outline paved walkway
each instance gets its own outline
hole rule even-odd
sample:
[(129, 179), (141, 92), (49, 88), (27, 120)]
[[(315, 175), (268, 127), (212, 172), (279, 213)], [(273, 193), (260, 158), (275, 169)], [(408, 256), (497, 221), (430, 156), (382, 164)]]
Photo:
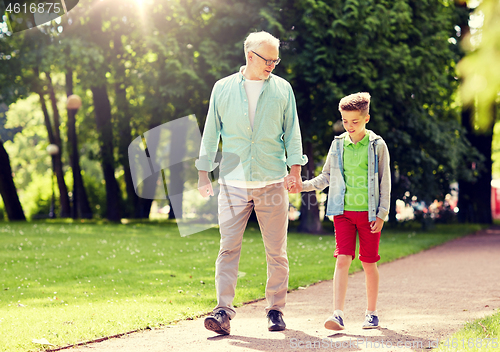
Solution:
[(122, 337), (71, 349), (74, 352), (112, 352), (217, 351), (298, 351), (303, 350), (382, 351), (420, 350), (435, 345), (437, 340), (445, 340), (454, 332), (460, 329), (465, 322), (493, 314), (500, 306), (500, 229), (493, 228), (459, 239), (420, 253), (380, 266), (380, 289), (378, 309), (382, 327), (376, 330), (364, 330), (360, 328), (364, 319), (365, 301), (364, 272), (356, 273), (350, 277), (345, 312), (346, 331), (338, 332), (324, 329), (323, 322), (331, 314), (333, 301), (331, 280), (289, 293), (285, 317), (287, 328), (284, 332), (268, 332), (264, 309), (265, 301), (249, 304), (237, 309), (237, 316), (231, 323), (231, 336), (217, 336), (204, 328), (203, 318), (190, 321), (183, 321), (172, 327), (136, 333)]

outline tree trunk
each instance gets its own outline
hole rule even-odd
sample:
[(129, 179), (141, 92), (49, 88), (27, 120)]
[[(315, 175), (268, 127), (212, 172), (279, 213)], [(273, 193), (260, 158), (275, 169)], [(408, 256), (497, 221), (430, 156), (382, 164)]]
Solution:
[[(462, 125), (467, 129), (467, 138), (470, 142), (486, 159), (483, 165), (484, 169), (480, 173), (475, 181), (471, 182), (463, 181), (459, 181), (459, 195), (458, 206), (459, 210), (458, 217), (461, 222), (481, 223), (492, 224), (491, 195), (491, 186), (492, 164), (491, 158), (492, 148), (492, 136), (493, 138), (492, 128), (488, 131), (484, 133), (477, 133), (474, 128), (473, 113), (473, 109), (464, 107), (462, 113)], [(474, 170), (478, 167), (478, 163), (474, 162), (466, 166)], [(494, 105), (492, 110), (496, 110)], [(493, 117), (492, 121), (497, 120)]]
[(46, 72), (48, 92), (50, 99), (52, 109), (53, 113), (53, 124), (55, 143), (59, 148), (59, 154), (63, 155), (62, 154), (63, 150), (62, 149), (62, 145), (59, 128), (60, 124), (60, 117), (57, 105), (57, 101), (51, 77), (49, 72)]
[(394, 225), (398, 224), (398, 220), (396, 216), (397, 215), (396, 206), (396, 200), (403, 195), (405, 191), (403, 184), (401, 181), (399, 173), (394, 166), (394, 160), (391, 160), (391, 168), (390, 166), (391, 174), (391, 194), (390, 199), (389, 218), (388, 220), (390, 224)]
[[(140, 218), (149, 218), (150, 213), (153, 200), (156, 193), (157, 187), (160, 183), (163, 185), (163, 178), (161, 172), (152, 175), (143, 181), (142, 188), (142, 192), (147, 196), (139, 199), (139, 212)], [(156, 154), (152, 152), (157, 150), (160, 141), (154, 138), (150, 138), (147, 143), (146, 153), (148, 158), (152, 154)], [(159, 126), (161, 121), (161, 110), (159, 107), (153, 110), (153, 116), (152, 121), (149, 126), (149, 130)], [(151, 160), (151, 164), (154, 169), (158, 169), (157, 165), (155, 164), (155, 160)]]
[[(57, 119), (57, 123), (53, 128), (46, 104), (43, 92), (41, 89), (37, 89), (37, 93), (39, 94), (42, 111), (44, 115), (44, 119), (48, 134), (49, 139), (49, 143), (57, 145), (59, 149), (58, 153), (52, 156), (53, 166), (53, 170), (56, 175), (57, 183), (60, 195), (60, 204), (61, 208), (60, 217), (65, 218), (70, 217), (71, 213), (71, 207), (67, 187), (65, 183), (64, 176), (62, 158), (62, 149), (59, 132), (59, 122)], [(55, 95), (52, 88), (51, 98), (55, 99)], [(54, 111), (54, 116), (58, 114), (57, 105)], [(35, 68), (35, 72), (38, 78), (38, 70)], [(52, 87), (50, 83), (49, 87)]]
[[(491, 184), (492, 164), (491, 160), (492, 142), (492, 127), (488, 133), (479, 134), (475, 132), (474, 123), (474, 110), (473, 106), (463, 106), (462, 111), (461, 122), (467, 132), (467, 138), (473, 147), (475, 147), (486, 159), (484, 165), (484, 169), (475, 181), (471, 182), (467, 181), (459, 181), (459, 199), (457, 205), (459, 209), (458, 217), (461, 222), (486, 223), (492, 224), (491, 201)], [(466, 40), (470, 40), (469, 16), (472, 10), (468, 8), (466, 1), (455, 0), (455, 6), (462, 9), (467, 16), (462, 16), (460, 25), (462, 41)], [(471, 164), (464, 166), (474, 170), (478, 165), (474, 162)], [(497, 120), (493, 117), (492, 121)]]
[[(127, 85), (125, 79), (125, 68), (122, 61), (118, 61), (114, 66), (116, 70), (115, 77), (119, 78), (115, 84), (115, 91), (117, 112), (118, 138), (118, 160), (124, 170), (124, 176), (126, 187), (126, 193), (127, 197), (126, 206), (127, 217), (141, 218), (140, 211), (139, 198), (135, 191), (133, 183), (128, 155), (128, 148), (132, 139), (132, 134), (130, 125), (132, 116), (126, 94), (126, 89)], [(120, 34), (116, 33), (114, 40), (114, 45), (115, 57), (122, 57), (124, 53)]]
[[(300, 208), (300, 223), (298, 229), (299, 232), (314, 233), (322, 233), (323, 231), (321, 222), (319, 218), (319, 206), (315, 191), (311, 192), (303, 192), (301, 195), (302, 200)], [(306, 180), (314, 177), (314, 162), (313, 147), (311, 142), (307, 141), (305, 144), (305, 151), (309, 161), (303, 169), (302, 167), (302, 174)]]
[(3, 165), (0, 169), (0, 194), (3, 200), (7, 214), (9, 220), (20, 220), (24, 221), (26, 220), (17, 192), (12, 175), (12, 169), (11, 169), (9, 157), (3, 145), (3, 142), (0, 138), (0, 165)]
[(171, 130), (170, 151), (170, 181), (168, 191), (169, 197), (173, 195), (177, 196), (175, 211), (174, 213), (172, 206), (169, 215), (169, 219), (182, 219), (183, 215), (182, 207), (183, 201), (183, 195), (185, 174), (183, 160), (186, 153), (187, 130), (187, 126), (184, 122), (184, 125), (176, 124), (176, 131)]
[(103, 173), (106, 186), (107, 219), (111, 221), (119, 222), (121, 218), (120, 211), (121, 198), (119, 186), (115, 177), (113, 138), (113, 134), (111, 118), (111, 108), (106, 88), (103, 84), (102, 86), (92, 86), (91, 89), (93, 96), (95, 113), (96, 125), (99, 136)]
[[(75, 109), (67, 110), (68, 118), (68, 148), (73, 175), (73, 197), (72, 218), (75, 219), (80, 218), (91, 219), (93, 216), (84, 185), (79, 162), (79, 157), (77, 136), (76, 129), (76, 116), (77, 110)], [(73, 94), (73, 72), (71, 68), (68, 68), (66, 74), (66, 93), (68, 97)]]

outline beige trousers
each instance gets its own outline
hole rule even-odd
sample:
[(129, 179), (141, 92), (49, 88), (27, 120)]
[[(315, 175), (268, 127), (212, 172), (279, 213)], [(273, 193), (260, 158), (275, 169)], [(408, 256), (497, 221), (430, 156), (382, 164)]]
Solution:
[(220, 249), (216, 263), (215, 281), (217, 294), (217, 305), (213, 312), (223, 309), (232, 320), (236, 314), (232, 303), (234, 299), (243, 234), (252, 210), (254, 207), (262, 234), (265, 247), (267, 263), (267, 280), (265, 294), (267, 301), (266, 313), (270, 310), (282, 311), (285, 305), (288, 286), (289, 268), (286, 250), (288, 222), (288, 194), (282, 182), (261, 188), (245, 189), (222, 185), (218, 199), (219, 211), (219, 223), (221, 236)]

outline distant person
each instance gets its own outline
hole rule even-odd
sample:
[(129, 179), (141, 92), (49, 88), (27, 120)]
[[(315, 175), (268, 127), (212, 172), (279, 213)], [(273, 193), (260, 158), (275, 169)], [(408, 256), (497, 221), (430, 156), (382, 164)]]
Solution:
[(391, 183), (388, 147), (382, 138), (366, 128), (370, 118), (369, 111), (370, 95), (366, 93), (357, 93), (345, 97), (340, 101), (339, 108), (342, 118), (342, 122), (346, 132), (334, 138), (321, 174), (313, 179), (303, 182), (303, 191), (322, 190), (329, 186), (327, 216), (334, 216), (336, 247), (334, 255), (337, 259), (334, 276), (334, 314), (324, 322), (325, 328), (333, 330), (344, 330), (344, 306), (347, 289), (349, 267), (355, 256), (356, 242), (356, 233), (358, 233), (360, 245), (359, 257), (366, 275), (367, 308), (365, 314), (364, 329), (377, 328), (379, 324), (377, 305), (379, 282), (379, 272), (376, 264), (380, 257), (378, 252), (381, 231), (389, 211)]
[[(217, 296), (217, 303), (212, 316), (207, 317), (204, 323), (206, 328), (220, 334), (230, 334), (230, 320), (237, 315), (233, 306), (243, 234), (251, 213), (254, 208), (260, 227), (266, 252), (268, 277), (265, 292), (267, 303), (268, 331), (282, 331), (286, 326), (282, 316), (288, 290), (289, 268), (286, 249), (288, 222), (288, 190), (292, 193), (300, 193), (302, 185), (300, 173), (302, 165), (306, 164), (307, 158), (303, 153), (294, 93), (288, 82), (271, 73), (279, 62), (279, 40), (266, 32), (251, 33), (244, 42), (246, 64), (238, 72), (220, 80), (213, 87), (201, 145), (200, 156), (196, 163), (199, 173), (198, 190), (203, 197), (214, 195), (208, 174), (217, 166), (214, 162), (220, 139), (222, 137), (222, 156), (219, 180), (221, 188), (218, 198), (219, 221), (221, 237), (219, 254), (216, 263), (215, 277)], [(290, 168), (290, 175), (287, 171), (287, 164)]]

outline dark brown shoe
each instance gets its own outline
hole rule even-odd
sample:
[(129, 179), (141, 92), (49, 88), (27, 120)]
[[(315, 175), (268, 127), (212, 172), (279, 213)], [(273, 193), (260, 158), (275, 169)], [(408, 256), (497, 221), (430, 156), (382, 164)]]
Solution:
[(268, 330), (271, 331), (281, 331), (285, 330), (286, 326), (286, 325), (282, 317), (282, 313), (280, 311), (274, 310), (270, 310), (267, 315), (268, 321)]
[(210, 330), (222, 335), (230, 335), (230, 319), (224, 310), (220, 310), (215, 313), (211, 316), (205, 318), (204, 323), (206, 329)]

